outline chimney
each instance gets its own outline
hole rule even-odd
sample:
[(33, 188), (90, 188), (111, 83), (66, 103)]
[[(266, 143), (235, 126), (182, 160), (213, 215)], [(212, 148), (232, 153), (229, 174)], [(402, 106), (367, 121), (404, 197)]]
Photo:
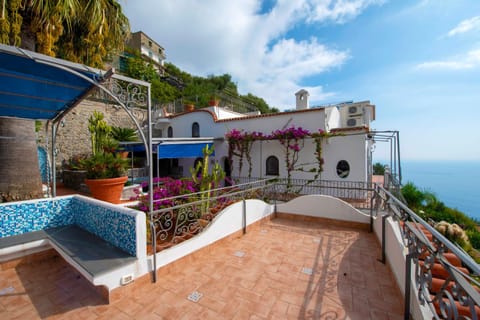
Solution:
[(309, 95), (308, 91), (302, 89), (295, 93), (296, 99), (296, 110), (304, 110), (309, 108), (309, 98), (308, 100)]

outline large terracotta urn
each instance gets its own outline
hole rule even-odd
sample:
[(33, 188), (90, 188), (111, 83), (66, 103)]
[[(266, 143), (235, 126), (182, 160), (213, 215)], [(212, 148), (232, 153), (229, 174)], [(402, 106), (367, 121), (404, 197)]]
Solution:
[(124, 185), (128, 178), (127, 176), (122, 176), (122, 177), (102, 179), (85, 179), (85, 184), (89, 187), (91, 195), (95, 198), (101, 200), (116, 204), (120, 203), (120, 200)]

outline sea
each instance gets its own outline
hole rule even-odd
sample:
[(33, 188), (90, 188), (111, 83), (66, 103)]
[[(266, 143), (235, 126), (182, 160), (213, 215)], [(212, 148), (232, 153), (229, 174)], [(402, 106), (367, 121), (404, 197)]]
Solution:
[(456, 209), (473, 218), (480, 221), (480, 161), (422, 161), (402, 160), (401, 164), (402, 174), (402, 185), (411, 182), (416, 185), (419, 189), (429, 191), (435, 194), (437, 198), (447, 206)]

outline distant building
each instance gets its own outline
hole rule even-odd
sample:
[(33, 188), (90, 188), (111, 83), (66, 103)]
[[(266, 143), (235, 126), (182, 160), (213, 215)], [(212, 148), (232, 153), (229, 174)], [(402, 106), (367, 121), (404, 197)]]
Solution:
[(155, 69), (161, 74), (163, 73), (164, 62), (166, 58), (165, 49), (147, 35), (141, 31), (137, 31), (139, 32), (132, 33), (130, 39), (127, 41), (126, 46), (138, 51), (139, 51), (143, 58), (152, 63)]

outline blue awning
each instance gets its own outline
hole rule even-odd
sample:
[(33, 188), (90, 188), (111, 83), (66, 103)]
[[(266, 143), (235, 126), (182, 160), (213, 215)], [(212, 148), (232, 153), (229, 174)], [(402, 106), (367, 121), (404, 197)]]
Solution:
[[(159, 159), (185, 158), (192, 158), (203, 157), (202, 149), (206, 146), (212, 147), (213, 143), (163, 143), (158, 145), (159, 152), (157, 152), (158, 158)], [(212, 156), (216, 155), (213, 152)]]
[[(33, 119), (55, 119), (59, 114), (73, 106), (87, 94), (94, 85), (82, 76), (98, 81), (101, 77), (101, 71), (86, 66), (47, 56), (15, 47), (0, 44), (0, 116)], [(80, 73), (80, 75), (73, 74), (70, 70)]]

